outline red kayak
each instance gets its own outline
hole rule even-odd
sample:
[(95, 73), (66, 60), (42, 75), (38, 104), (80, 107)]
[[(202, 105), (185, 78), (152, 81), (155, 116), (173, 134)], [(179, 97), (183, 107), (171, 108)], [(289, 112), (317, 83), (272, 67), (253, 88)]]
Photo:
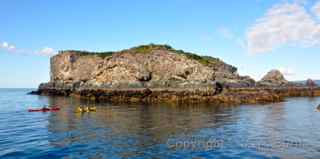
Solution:
[(28, 109), (28, 112), (45, 112), (54, 111), (58, 111), (61, 109), (58, 107), (54, 107), (50, 108), (46, 108), (34, 109)]

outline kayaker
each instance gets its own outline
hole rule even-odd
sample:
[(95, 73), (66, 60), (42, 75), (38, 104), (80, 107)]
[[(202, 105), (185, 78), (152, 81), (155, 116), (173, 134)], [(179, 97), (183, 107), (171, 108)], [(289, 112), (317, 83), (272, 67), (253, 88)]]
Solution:
[(42, 110), (45, 111), (49, 111), (50, 110), (47, 106), (43, 106)]
[(88, 106), (84, 108), (84, 112), (89, 112), (90, 111)]
[(96, 107), (89, 107), (89, 110), (92, 111), (96, 111)]
[(76, 110), (77, 113), (79, 113), (83, 112), (83, 110), (79, 105)]
[(35, 109), (28, 109), (29, 112), (43, 112), (54, 111), (58, 111), (61, 109), (58, 107), (52, 107), (50, 108), (46, 106), (41, 107), (43, 108)]
[(92, 112), (96, 111), (96, 107), (91, 107), (85, 106), (87, 107), (82, 107), (78, 106), (75, 111), (77, 113)]

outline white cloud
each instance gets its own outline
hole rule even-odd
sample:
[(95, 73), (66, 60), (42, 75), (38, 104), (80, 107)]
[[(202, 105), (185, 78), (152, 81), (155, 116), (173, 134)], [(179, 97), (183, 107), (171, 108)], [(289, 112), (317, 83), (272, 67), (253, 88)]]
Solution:
[(17, 48), (13, 45), (9, 45), (8, 48), (8, 50), (15, 50)]
[(1, 47), (4, 48), (8, 48), (9, 44), (7, 42), (3, 42)]
[(2, 49), (9, 53), (21, 54), (28, 55), (38, 55), (51, 56), (56, 54), (56, 51), (54, 49), (47, 47), (44, 48), (39, 51), (34, 51), (23, 49), (18, 48), (14, 45), (7, 42), (4, 42), (0, 43), (0, 49)]
[(16, 51), (16, 47), (14, 45), (10, 44), (7, 42), (2, 42), (0, 45), (0, 49), (3, 49), (9, 52), (15, 52)]
[(298, 4), (305, 5), (308, 3), (308, 0), (294, 0), (293, 2)]
[(46, 47), (44, 48), (37, 53), (40, 55), (51, 56), (56, 54), (56, 51), (52, 48)]
[[(320, 46), (320, 22), (316, 18), (316, 17), (309, 13), (303, 5), (299, 3), (282, 3), (274, 6), (270, 9), (267, 12), (264, 16), (256, 21), (254, 25), (249, 28), (246, 35), (246, 46), (249, 52), (254, 54), (259, 53), (263, 53), (270, 52), (276, 48), (286, 45), (292, 46), (305, 47)], [(313, 6), (313, 12), (319, 11), (317, 5)]]
[(319, 19), (320, 17), (320, 1), (318, 1), (314, 6), (312, 10), (313, 13), (317, 16), (318, 16)]

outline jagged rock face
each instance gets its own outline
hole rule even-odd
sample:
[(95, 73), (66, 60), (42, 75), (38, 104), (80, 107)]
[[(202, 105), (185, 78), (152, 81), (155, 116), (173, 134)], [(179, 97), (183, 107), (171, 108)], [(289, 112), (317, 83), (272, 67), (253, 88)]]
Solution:
[(103, 61), (104, 60), (96, 56), (80, 56), (79, 54), (70, 52), (71, 53), (60, 54), (55, 56), (51, 58), (51, 82), (57, 82), (57, 81), (69, 83), (76, 81), (86, 81), (91, 80), (94, 75), (93, 69), (94, 71), (98, 66), (99, 68), (99, 64), (103, 62)]
[(284, 77), (282, 73), (278, 70), (272, 70), (268, 72), (258, 83), (258, 85), (263, 86), (285, 86), (289, 84), (289, 83)]
[(74, 52), (63, 52), (51, 58), (51, 83), (69, 83), (74, 84), (76, 83), (84, 87), (90, 87), (94, 86), (99, 87), (116, 88), (123, 87), (127, 88), (142, 87), (184, 87), (206, 85), (210, 85), (215, 81), (221, 81), (224, 83), (231, 83), (240, 86), (250, 86), (255, 83), (251, 78), (239, 76), (236, 71), (236, 68), (220, 61), (209, 65), (205, 65), (198, 61), (181, 54), (178, 54), (172, 51), (164, 49), (156, 49), (146, 53), (134, 53), (129, 50), (116, 53), (105, 57), (94, 55), (84, 55)]

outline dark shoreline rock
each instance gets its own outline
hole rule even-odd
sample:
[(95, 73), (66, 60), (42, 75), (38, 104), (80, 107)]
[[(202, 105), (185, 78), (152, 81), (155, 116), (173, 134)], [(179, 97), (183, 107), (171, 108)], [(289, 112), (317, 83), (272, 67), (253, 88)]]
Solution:
[(37, 91), (40, 95), (57, 96), (70, 96), (74, 97), (100, 101), (104, 101), (116, 103), (158, 103), (162, 102), (177, 103), (206, 103), (230, 105), (249, 104), (258, 104), (278, 102), (284, 101), (285, 98), (290, 97), (307, 97), (320, 96), (320, 89), (319, 87), (311, 89), (308, 87), (255, 87), (233, 88), (223, 89), (222, 92), (216, 93), (217, 89), (208, 87), (206, 88), (137, 88), (124, 89), (100, 88), (93, 89), (87, 88), (76, 89), (72, 88), (66, 89), (48, 87), (50, 88), (43, 87)]
[(41, 95), (41, 92), (37, 90), (38, 91), (32, 91), (27, 93), (27, 95)]

